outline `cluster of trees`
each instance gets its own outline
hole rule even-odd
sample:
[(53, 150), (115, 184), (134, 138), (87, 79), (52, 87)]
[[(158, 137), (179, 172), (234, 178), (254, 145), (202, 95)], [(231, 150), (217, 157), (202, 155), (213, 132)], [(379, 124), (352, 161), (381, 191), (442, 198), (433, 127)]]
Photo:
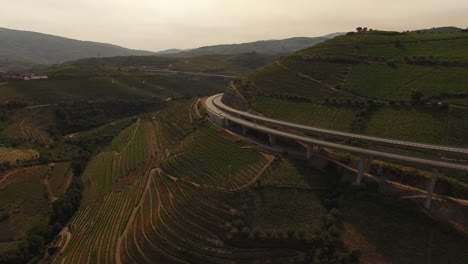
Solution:
[(61, 133), (66, 134), (74, 132), (87, 130), (104, 124), (112, 120), (135, 115), (141, 113), (155, 111), (162, 109), (167, 104), (163, 101), (159, 100), (111, 100), (107, 101), (81, 102), (76, 102), (68, 104), (62, 104), (57, 107), (55, 113), (59, 121), (58, 129)]
[(11, 169), (12, 167), (12, 166), (9, 161), (2, 161), (4, 162), (0, 162), (0, 173), (2, 173), (6, 171)]
[[(64, 226), (77, 210), (80, 204), (82, 196), (83, 186), (79, 177), (74, 177), (69, 187), (63, 195), (56, 201), (54, 203), (52, 207), (52, 212), (49, 224), (53, 225), (58, 224)], [(80, 164), (79, 166), (73, 168), (74, 171), (79, 172), (83, 170), (83, 168)]]
[(274, 93), (276, 92), (270, 93), (265, 93), (259, 92), (258, 95), (263, 96), (277, 98), (291, 101), (298, 102), (312, 103), (313, 101), (313, 99), (297, 95), (293, 94), (286, 93), (282, 92)]
[(8, 110), (12, 110), (26, 107), (28, 104), (25, 102), (23, 101), (13, 100), (8, 102), (2, 107), (4, 107)]
[(322, 56), (318, 55), (316, 56), (311, 57), (307, 57), (303, 60), (306, 62), (331, 62), (336, 63), (353, 64), (361, 62), (362, 61), (355, 58), (347, 57), (340, 57)]

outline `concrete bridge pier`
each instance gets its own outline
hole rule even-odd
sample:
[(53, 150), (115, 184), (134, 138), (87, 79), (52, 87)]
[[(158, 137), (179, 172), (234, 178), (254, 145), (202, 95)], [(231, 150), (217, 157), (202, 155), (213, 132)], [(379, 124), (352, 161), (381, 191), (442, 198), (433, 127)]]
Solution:
[(242, 128), (242, 132), (243, 136), (246, 136), (247, 130), (247, 129), (244, 125)]
[(227, 128), (229, 125), (229, 120), (226, 118), (224, 118), (223, 121), (223, 127)]
[(367, 158), (366, 165), (366, 172), (369, 172), (371, 168), (373, 161), (373, 157), (371, 156)]
[(439, 170), (435, 168), (434, 167), (432, 174), (431, 180), (429, 184), (427, 196), (424, 207), (429, 210), (431, 206), (432, 198), (439, 175)]
[(358, 172), (356, 180), (355, 185), (359, 186), (360, 185), (364, 175), (366, 167), (366, 157), (362, 156), (361, 155), (359, 162), (358, 168)]
[(306, 156), (307, 160), (310, 160), (312, 158), (312, 154), (314, 146), (310, 144), (307, 144), (306, 147)]
[(276, 143), (276, 136), (271, 134), (269, 134), (269, 142), (271, 145), (275, 145)]

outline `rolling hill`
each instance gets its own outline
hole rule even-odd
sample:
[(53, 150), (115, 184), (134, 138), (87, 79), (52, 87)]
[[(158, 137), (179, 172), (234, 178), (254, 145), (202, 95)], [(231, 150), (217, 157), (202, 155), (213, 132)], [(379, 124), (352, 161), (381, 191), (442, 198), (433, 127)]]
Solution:
[(121, 67), (133, 70), (137, 68), (143, 69), (143, 67), (152, 69), (180, 71), (219, 74), (240, 76), (275, 61), (279, 56), (274, 55), (252, 53), (244, 53), (228, 55), (216, 54), (204, 55), (187, 58), (183, 57), (143, 56), (123, 56), (107, 58), (91, 58), (68, 62), (58, 65), (53, 66), (43, 70), (44, 72), (49, 74), (58, 70), (70, 68), (74, 69), (100, 66)]
[(114, 45), (95, 42), (75, 40), (51, 35), (33, 32), (13, 30), (4, 28), (0, 28), (0, 64), (9, 65), (21, 63), (38, 64), (43, 64), (47, 65), (85, 58), (94, 57), (106, 57), (136, 55), (150, 55), (152, 52), (128, 49)]
[(187, 51), (170, 54), (168, 55), (179, 57), (190, 57), (211, 54), (234, 54), (256, 52), (266, 54), (286, 54), (304, 49), (334, 37), (342, 33), (336, 33), (321, 37), (298, 37), (280, 40), (267, 40), (238, 44), (230, 44), (207, 46)]
[[(466, 72), (468, 64), (468, 54), (466, 48), (468, 41), (468, 33), (462, 31), (450, 33), (431, 33), (431, 31), (405, 32), (366, 31), (359, 33), (349, 33), (282, 58), (275, 62), (244, 76), (244, 83), (239, 85), (239, 89), (250, 102), (256, 110), (272, 117), (282, 118), (289, 117), (300, 123), (386, 137), (406, 140), (458, 146), (468, 146), (468, 138), (461, 132), (466, 129), (468, 97), (468, 76)], [(324, 115), (314, 115), (318, 110)]]

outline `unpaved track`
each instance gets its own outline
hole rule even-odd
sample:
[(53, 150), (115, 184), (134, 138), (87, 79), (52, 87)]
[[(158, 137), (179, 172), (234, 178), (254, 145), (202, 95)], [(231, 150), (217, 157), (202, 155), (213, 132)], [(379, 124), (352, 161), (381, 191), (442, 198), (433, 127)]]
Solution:
[(144, 191), (137, 206), (134, 208), (125, 228), (121, 235), (119, 237), (117, 242), (117, 246), (115, 255), (115, 259), (117, 264), (122, 264), (121, 257), (121, 251), (122, 243), (123, 239), (127, 236), (128, 233), (130, 228), (135, 220), (137, 214), (144, 202), (146, 196), (150, 188), (151, 182), (153, 181), (154, 173), (156, 172), (160, 173), (160, 169), (152, 169), (149, 174), (148, 177)]
[(137, 120), (137, 125), (135, 129), (132, 137), (129, 141), (120, 152), (115, 152), (116, 155), (119, 155), (125, 151), (130, 145), (134, 140), (136, 136), (136, 132), (137, 133), (140, 126), (140, 119)]
[(48, 179), (49, 181), (50, 174), (48, 174), (44, 177), (43, 184), (45, 185), (48, 195), (48, 199), (50, 203), (51, 203), (55, 202), (58, 198), (54, 195), (52, 191)]

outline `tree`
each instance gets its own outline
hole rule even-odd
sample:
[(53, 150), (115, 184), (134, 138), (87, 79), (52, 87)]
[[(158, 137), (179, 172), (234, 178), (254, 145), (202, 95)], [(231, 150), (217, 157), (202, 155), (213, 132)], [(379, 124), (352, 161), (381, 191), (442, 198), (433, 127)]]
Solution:
[(363, 29), (362, 27), (357, 27), (356, 30), (359, 34)]
[(419, 90), (412, 90), (411, 95), (411, 103), (413, 106), (421, 103), (424, 96), (424, 94)]
[(20, 245), (19, 244), (19, 248), (21, 252), (26, 258), (39, 254), (43, 247), (45, 242), (43, 237), (38, 235), (29, 235), (26, 240), (22, 241)]

